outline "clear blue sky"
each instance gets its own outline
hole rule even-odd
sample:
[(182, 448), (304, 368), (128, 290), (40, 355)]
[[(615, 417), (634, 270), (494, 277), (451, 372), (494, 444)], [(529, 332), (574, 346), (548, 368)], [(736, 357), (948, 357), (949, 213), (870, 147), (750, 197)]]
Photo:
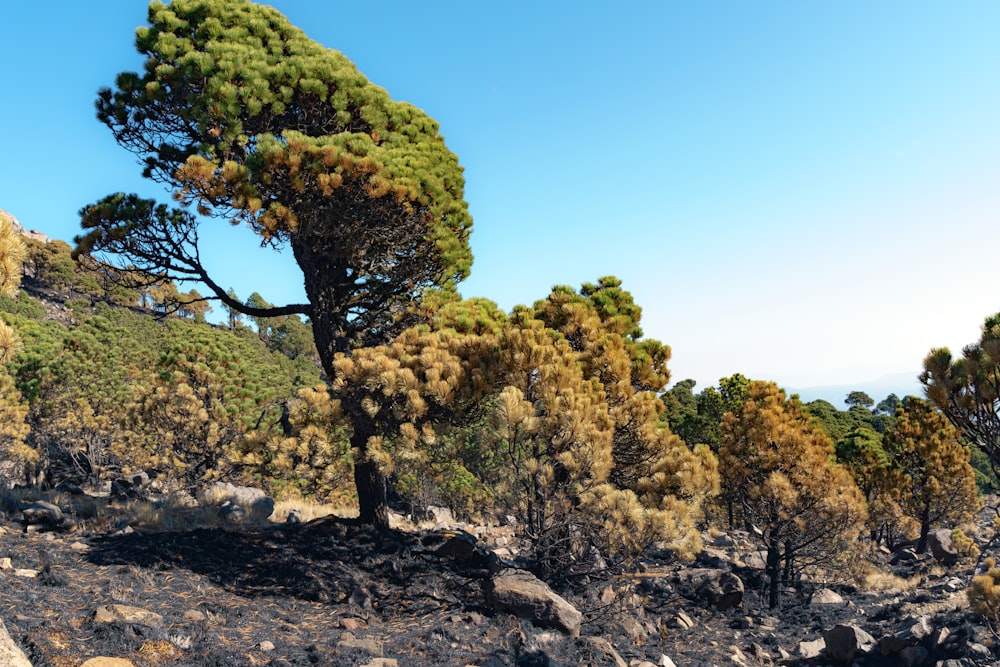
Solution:
[[(342, 3), (282, 0), (271, 3), (316, 41), (344, 52), (374, 82), (435, 116), (466, 170), (466, 196), (475, 219), (473, 276), (460, 288), (464, 295), (489, 297), (505, 308), (542, 298), (554, 284), (578, 285), (610, 273), (621, 278), (644, 310), (644, 332), (672, 346), (674, 379), (695, 378), (701, 388), (735, 372), (792, 386), (864, 382), (889, 373), (916, 373), (931, 346), (959, 347), (975, 339), (984, 316), (1000, 309), (1000, 4), (993, 2), (848, 1), (808, 2), (414, 2)], [(79, 208), (119, 189), (168, 198), (155, 184), (142, 182), (133, 159), (93, 117), (95, 93), (122, 71), (141, 67), (132, 43), (135, 27), (145, 22), (145, 1), (115, 0), (93, 3), (51, 1), (4, 3), (0, 9), (3, 55), (0, 65), (0, 205), (28, 227), (69, 242), (77, 232)], [(244, 297), (256, 289), (273, 302), (301, 299), (301, 279), (290, 256), (260, 253), (247, 231), (220, 226), (212, 239), (220, 281)]]

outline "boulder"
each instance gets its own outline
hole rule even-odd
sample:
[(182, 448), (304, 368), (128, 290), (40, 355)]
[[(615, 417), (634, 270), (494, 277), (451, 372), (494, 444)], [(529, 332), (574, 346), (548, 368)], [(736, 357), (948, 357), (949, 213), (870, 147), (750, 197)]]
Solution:
[(827, 588), (822, 588), (815, 591), (810, 598), (810, 605), (843, 605), (845, 602), (844, 598), (834, 591)]
[(441, 530), (431, 532), (421, 537), (421, 543), (430, 551), (439, 557), (448, 558), (459, 561), (465, 561), (470, 559), (476, 551), (477, 538), (465, 530)]
[[(265, 521), (274, 513), (275, 501), (261, 490), (250, 487), (238, 486), (225, 482), (215, 482), (204, 490), (202, 497), (207, 504), (214, 505), (221, 508), (235, 505), (240, 507), (246, 519), (250, 521)], [(228, 520), (233, 521), (236, 515), (230, 510), (230, 516)]]
[(494, 610), (511, 612), (540, 626), (554, 628), (575, 637), (579, 635), (583, 616), (573, 605), (557, 594), (546, 584), (527, 571), (505, 568), (488, 580), (485, 585), (485, 594), (487, 602)]
[(37, 526), (44, 529), (67, 531), (75, 529), (76, 523), (71, 519), (63, 514), (62, 510), (56, 505), (43, 501), (35, 501), (22, 509), (22, 520), (26, 533), (29, 526)]
[(819, 656), (825, 648), (825, 641), (822, 637), (815, 640), (809, 641), (801, 641), (798, 645), (797, 649), (799, 657), (805, 660), (810, 660)]
[(7, 667), (33, 667), (24, 653), (14, 642), (10, 636), (2, 620), (0, 620), (0, 665)]
[(856, 655), (867, 653), (877, 645), (874, 637), (855, 625), (844, 625), (840, 624), (825, 632), (823, 636), (826, 654), (835, 660), (847, 663), (852, 662)]
[(911, 619), (902, 624), (893, 634), (881, 637), (878, 641), (879, 652), (884, 656), (899, 655), (907, 648), (912, 647), (922, 642), (934, 633), (934, 627), (928, 617), (923, 616), (915, 620)]
[(689, 568), (679, 572), (676, 576), (676, 580), (683, 595), (694, 601), (706, 603), (720, 611), (726, 611), (741, 605), (745, 589), (743, 582), (735, 573), (727, 570), (708, 568)]
[(957, 562), (960, 555), (952, 540), (952, 531), (949, 529), (939, 529), (929, 533), (928, 538), (928, 545), (935, 559), (945, 565), (951, 565)]
[(590, 653), (594, 659), (594, 664), (607, 665), (617, 667), (629, 667), (629, 665), (614, 648), (607, 639), (595, 636), (593, 637), (583, 637), (578, 640), (579, 645)]

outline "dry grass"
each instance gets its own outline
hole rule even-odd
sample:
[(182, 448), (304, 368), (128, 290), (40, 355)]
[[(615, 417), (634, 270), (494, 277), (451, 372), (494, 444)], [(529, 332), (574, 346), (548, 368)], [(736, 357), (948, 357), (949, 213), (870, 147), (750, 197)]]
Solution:
[(914, 590), (919, 584), (925, 575), (918, 574), (905, 578), (877, 569), (872, 568), (863, 574), (863, 588), (871, 591), (892, 592), (904, 592)]
[(291, 499), (275, 501), (275, 508), (271, 520), (277, 522), (285, 521), (291, 512), (295, 512), (303, 522), (331, 515), (341, 518), (349, 518), (357, 515), (356, 507), (341, 505), (328, 505), (304, 499)]

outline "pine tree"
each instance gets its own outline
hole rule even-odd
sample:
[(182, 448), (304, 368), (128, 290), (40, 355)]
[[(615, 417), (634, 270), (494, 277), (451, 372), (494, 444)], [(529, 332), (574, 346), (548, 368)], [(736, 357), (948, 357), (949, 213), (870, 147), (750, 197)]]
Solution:
[(864, 499), (847, 470), (833, 462), (834, 447), (828, 436), (802, 410), (797, 401), (788, 399), (774, 383), (752, 382), (741, 409), (724, 415), (721, 430), (722, 441), (719, 456), (720, 473), (740, 506), (748, 531), (760, 541), (767, 552), (766, 571), (769, 581), (769, 603), (772, 608), (779, 605), (782, 582), (794, 571), (797, 563), (813, 564), (830, 563), (853, 545), (866, 519)]
[[(113, 194), (81, 211), (85, 234), (77, 239), (77, 252), (147, 276), (150, 280), (199, 281), (225, 306), (256, 318), (298, 314), (309, 316), (323, 369), (332, 379), (336, 354), (385, 343), (416, 321), (416, 305), (427, 287), (450, 287), (468, 275), (472, 258), (468, 243), (472, 220), (463, 194), (464, 182), (457, 157), (447, 149), (434, 120), (412, 105), (391, 100), (385, 90), (368, 82), (347, 58), (308, 39), (275, 10), (243, 0), (175, 0), (170, 4), (150, 3), (149, 26), (137, 30), (136, 48), (146, 59), (143, 73), (125, 72), (116, 77), (116, 88), (99, 91), (98, 118), (110, 128), (117, 142), (143, 160), (145, 176), (169, 186), (183, 203), (203, 216), (223, 217), (255, 232), (266, 246), (289, 246), (303, 276), (308, 303), (257, 309), (247, 307), (212, 279), (199, 259), (198, 231), (201, 220), (186, 209), (173, 209), (133, 195)], [(360, 521), (388, 526), (384, 481), (375, 458), (367, 456), (368, 430), (362, 423), (354, 428)], [(365, 412), (356, 405), (347, 414)]]
[(919, 528), (918, 554), (926, 550), (929, 531), (932, 527), (943, 523), (951, 526), (971, 518), (981, 505), (976, 486), (975, 472), (969, 463), (970, 455), (968, 448), (961, 442), (959, 432), (928, 402), (910, 398), (897, 412), (895, 424), (885, 435), (884, 447), (891, 464), (885, 469), (888, 477), (885, 488), (892, 489), (900, 506)]

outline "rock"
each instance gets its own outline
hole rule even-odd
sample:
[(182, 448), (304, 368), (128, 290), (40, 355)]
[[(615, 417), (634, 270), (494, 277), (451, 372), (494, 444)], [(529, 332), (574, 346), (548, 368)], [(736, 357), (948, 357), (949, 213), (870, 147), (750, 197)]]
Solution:
[(667, 621), (667, 626), (672, 628), (689, 629), (694, 627), (695, 623), (691, 617), (683, 611), (679, 611)]
[(128, 479), (122, 479), (112, 480), (110, 484), (110, 498), (114, 500), (123, 499), (121, 500), (134, 499), (146, 499), (147, 495), (142, 489), (137, 487)]
[(8, 570), (13, 568), (12, 559), (9, 557), (0, 558), (0, 570)]
[(945, 565), (951, 565), (957, 562), (959, 557), (959, 553), (952, 541), (952, 531), (949, 529), (939, 529), (929, 533), (928, 538), (928, 545), (935, 559)]
[(679, 585), (684, 591), (689, 599), (706, 603), (720, 611), (726, 611), (742, 604), (744, 589), (743, 581), (735, 574), (726, 570), (707, 568), (689, 568), (678, 573), (676, 577)]
[(125, 658), (109, 657), (95, 657), (84, 662), (80, 667), (135, 667), (133, 662)]
[(384, 651), (382, 644), (374, 639), (361, 638), (357, 638), (351, 633), (345, 632), (338, 641), (337, 646), (342, 648), (357, 649), (363, 650), (374, 656), (382, 656)]
[(345, 630), (354, 631), (365, 627), (364, 623), (359, 619), (351, 617), (347, 617), (340, 619), (340, 626)]
[(275, 646), (273, 642), (265, 640), (256, 645), (258, 649), (263, 652), (270, 652), (275, 650)]
[(827, 605), (834, 604), (841, 605), (845, 603), (844, 598), (834, 591), (827, 588), (823, 588), (815, 591), (810, 598), (810, 605)]
[(758, 551), (754, 551), (744, 556), (742, 559), (744, 565), (749, 568), (763, 570), (766, 568), (766, 552)]
[(226, 500), (218, 509), (220, 517), (226, 522), (236, 524), (245, 522), (246, 517), (246, 513), (243, 507), (231, 500)]
[(351, 591), (348, 599), (350, 603), (355, 605), (363, 609), (370, 609), (372, 606), (372, 594), (368, 589), (362, 586), (354, 586)]
[(922, 646), (910, 646), (903, 649), (899, 654), (899, 658), (905, 667), (917, 667), (926, 662), (929, 656), (928, 650)]
[(477, 545), (477, 537), (463, 530), (442, 530), (429, 533), (421, 538), (421, 543), (437, 556), (451, 559), (461, 562), (468, 560), (473, 556)]
[(601, 637), (583, 637), (578, 640), (579, 645), (590, 652), (596, 660), (592, 664), (609, 665), (613, 664), (616, 667), (629, 667), (628, 664), (614, 648), (609, 641)]
[(204, 490), (201, 496), (205, 503), (219, 507), (225, 506), (227, 502), (240, 507), (243, 511), (247, 520), (255, 522), (265, 521), (273, 514), (275, 505), (274, 500), (261, 490), (250, 487), (238, 486), (225, 482), (215, 482)]
[(735, 542), (732, 537), (724, 533), (717, 536), (711, 541), (711, 545), (715, 547), (726, 548), (735, 546)]
[(809, 660), (817, 657), (825, 650), (825, 641), (822, 637), (815, 640), (809, 641), (802, 641), (798, 644), (797, 651), (799, 656), (805, 660)]
[(673, 660), (662, 653), (660, 659), (657, 663), (658, 667), (677, 667)]
[(7, 667), (32, 667), (26, 656), (17, 644), (11, 638), (1, 618), (0, 620), (0, 665)]
[(43, 529), (66, 531), (74, 530), (77, 524), (71, 519), (63, 514), (62, 510), (56, 505), (43, 501), (34, 501), (22, 510), (22, 520), (25, 532), (28, 532), (28, 526), (38, 526)]
[(13, 573), (16, 576), (24, 578), (36, 578), (39, 573), (37, 570), (31, 569), (15, 569)]
[(427, 516), (437, 525), (446, 524), (452, 524), (456, 522), (450, 509), (446, 507), (431, 505), (427, 507), (426, 512)]
[(377, 657), (370, 661), (359, 667), (398, 667), (398, 662), (396, 659), (380, 657)]
[(163, 620), (159, 614), (137, 607), (118, 604), (112, 604), (95, 610), (93, 621), (97, 623), (115, 623), (135, 625), (153, 628), (158, 628), (162, 626)]
[(825, 650), (825, 641), (822, 637), (815, 640), (809, 641), (802, 641), (798, 644), (797, 651), (799, 656), (805, 660), (809, 660), (817, 657)]
[(885, 656), (900, 654), (905, 648), (913, 646), (921, 642), (935, 631), (928, 617), (924, 616), (914, 621), (910, 620), (905, 623), (893, 634), (882, 637), (878, 640), (878, 648), (880, 653)]
[(851, 662), (858, 653), (866, 653), (872, 650), (876, 645), (874, 637), (855, 625), (844, 625), (840, 624), (825, 632), (823, 636), (826, 654), (835, 660), (847, 663)]
[(927, 616), (922, 616), (915, 621), (909, 628), (909, 635), (918, 643), (933, 634), (934, 628)]
[(894, 552), (890, 560), (890, 564), (895, 565), (917, 561), (921, 558), (912, 547), (903, 547)]
[(567, 601), (553, 591), (549, 586), (526, 571), (506, 568), (485, 582), (485, 592), (487, 603), (496, 611), (509, 611), (540, 626), (556, 628), (574, 637), (578, 636), (583, 617), (581, 613)]
[(628, 637), (634, 645), (640, 646), (646, 643), (648, 636), (648, 632), (638, 620), (631, 616), (624, 616), (618, 622), (622, 632)]

